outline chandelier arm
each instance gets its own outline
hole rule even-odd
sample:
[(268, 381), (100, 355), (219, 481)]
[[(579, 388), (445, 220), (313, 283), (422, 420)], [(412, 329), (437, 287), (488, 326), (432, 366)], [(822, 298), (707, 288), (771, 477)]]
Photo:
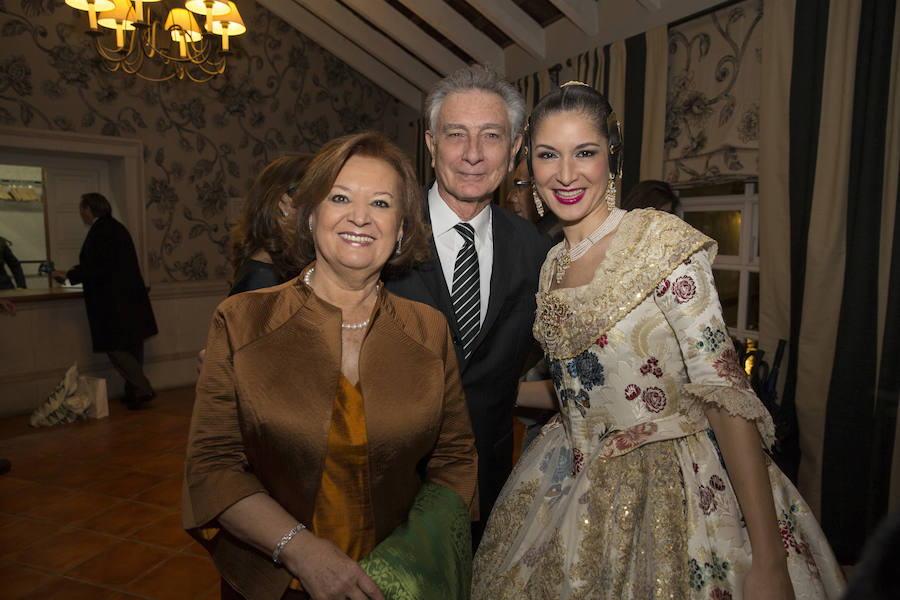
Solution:
[[(97, 53), (104, 61), (104, 68), (110, 72), (118, 71), (139, 76), (146, 81), (161, 82), (174, 78), (182, 79), (186, 77), (192, 82), (205, 83), (226, 71), (228, 53), (217, 48), (213, 34), (206, 33), (199, 39), (195, 41), (188, 35), (189, 31), (179, 25), (163, 30), (161, 22), (148, 13), (146, 24), (142, 24), (128, 33), (129, 37), (121, 46), (114, 48), (105, 45), (101, 39), (103, 35), (96, 32), (91, 32), (96, 39), (95, 43)], [(159, 48), (157, 44), (165, 39), (160, 33), (171, 35), (171, 31), (180, 31), (180, 39), (184, 40), (185, 56), (170, 54), (171, 44), (166, 44)], [(148, 69), (159, 72), (154, 75), (143, 72), (151, 63), (159, 69)]]

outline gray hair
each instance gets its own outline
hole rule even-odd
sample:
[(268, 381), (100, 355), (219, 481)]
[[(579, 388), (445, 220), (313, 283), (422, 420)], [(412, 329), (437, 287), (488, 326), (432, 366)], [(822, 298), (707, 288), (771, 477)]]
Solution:
[(475, 64), (456, 71), (440, 81), (431, 89), (425, 101), (425, 114), (428, 118), (430, 131), (436, 132), (438, 117), (443, 102), (449, 94), (476, 90), (485, 91), (499, 95), (506, 105), (511, 129), (511, 145), (522, 129), (524, 122), (526, 110), (524, 100), (514, 86), (507, 81), (491, 67), (479, 64)]

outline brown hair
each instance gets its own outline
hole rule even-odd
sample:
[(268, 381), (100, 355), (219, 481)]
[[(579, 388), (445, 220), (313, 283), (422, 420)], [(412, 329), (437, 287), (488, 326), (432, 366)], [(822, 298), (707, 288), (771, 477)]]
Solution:
[(671, 205), (667, 212), (677, 214), (680, 202), (670, 185), (666, 182), (658, 180), (643, 180), (636, 184), (630, 191), (621, 204), (621, 208), (628, 210), (640, 208), (650, 208), (659, 209), (667, 204)]
[(296, 275), (299, 271), (285, 254), (286, 248), (290, 245), (289, 236), (279, 217), (279, 210), (278, 206), (283, 194), (287, 194), (293, 198), (311, 159), (306, 156), (284, 156), (276, 159), (264, 168), (257, 177), (246, 199), (240, 219), (231, 231), (232, 242), (231, 263), (234, 272), (257, 251), (264, 250), (269, 254), (280, 277), (287, 279)]
[(403, 233), (401, 252), (391, 256), (384, 269), (394, 272), (408, 270), (414, 263), (424, 261), (429, 256), (428, 231), (422, 220), (422, 208), (421, 191), (412, 165), (407, 156), (397, 146), (381, 133), (373, 132), (364, 132), (337, 138), (326, 143), (312, 161), (294, 197), (296, 212), (295, 242), (289, 251), (292, 261), (301, 268), (315, 259), (315, 250), (312, 233), (309, 229), (309, 219), (313, 212), (328, 195), (344, 165), (352, 156), (362, 156), (382, 160), (393, 168), (399, 179), (401, 225)]

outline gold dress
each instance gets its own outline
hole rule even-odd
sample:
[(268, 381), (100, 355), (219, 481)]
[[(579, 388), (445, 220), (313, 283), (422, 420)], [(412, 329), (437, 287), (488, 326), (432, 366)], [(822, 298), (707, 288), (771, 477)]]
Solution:
[[(309, 527), (312, 533), (333, 543), (353, 560), (358, 561), (368, 555), (375, 546), (375, 532), (370, 489), (367, 438), (363, 399), (358, 386), (353, 385), (341, 374), (333, 411), (325, 462), (312, 520)], [(303, 587), (296, 578), (290, 584), (291, 589), (299, 590)]]
[[(734, 491), (703, 409), (707, 402), (754, 422), (766, 447), (774, 441), (774, 427), (767, 411), (749, 387), (724, 324), (710, 266), (716, 251), (715, 243), (676, 218), (657, 211), (639, 210), (626, 214), (590, 284), (574, 288), (549, 291), (554, 261), (548, 258), (542, 270), (534, 331), (545, 351), (561, 409), (523, 453), (494, 508), (474, 562), (473, 599), (536, 598), (688, 598), (722, 600), (740, 598), (751, 558), (749, 539)], [(814, 516), (787, 477), (769, 460), (768, 471), (791, 578), (798, 599), (838, 597), (843, 583), (841, 572)]]

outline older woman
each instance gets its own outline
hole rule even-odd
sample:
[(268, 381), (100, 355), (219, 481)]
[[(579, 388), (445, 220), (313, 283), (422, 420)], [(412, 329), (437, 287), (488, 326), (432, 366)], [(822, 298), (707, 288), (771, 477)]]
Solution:
[(231, 261), (234, 274), (234, 280), (229, 295), (276, 285), (296, 276), (297, 267), (289, 257), (289, 230), (295, 222), (293, 200), (310, 160), (307, 156), (294, 156), (278, 157), (264, 168), (257, 177), (246, 199), (240, 219), (232, 230), (232, 252)]
[[(420, 198), (412, 167), (400, 150), (380, 134), (366, 133), (340, 138), (325, 145), (313, 161), (295, 197), (298, 236), (293, 251), (296, 264), (309, 263), (300, 276), (281, 285), (230, 297), (219, 306), (213, 318), (197, 392), (188, 446), (183, 511), (184, 526), (206, 541), (223, 580), (223, 596), (257, 598), (291, 597), (381, 599), (383, 594), (357, 562), (415, 525), (422, 513), (417, 496), (424, 482), (452, 494), (464, 512), (475, 518), (477, 472), (473, 436), (447, 324), (438, 311), (387, 293), (379, 281), (383, 269), (403, 269), (423, 254), (427, 240), (420, 218)], [(429, 561), (425, 553), (406, 552), (416, 560)]]

